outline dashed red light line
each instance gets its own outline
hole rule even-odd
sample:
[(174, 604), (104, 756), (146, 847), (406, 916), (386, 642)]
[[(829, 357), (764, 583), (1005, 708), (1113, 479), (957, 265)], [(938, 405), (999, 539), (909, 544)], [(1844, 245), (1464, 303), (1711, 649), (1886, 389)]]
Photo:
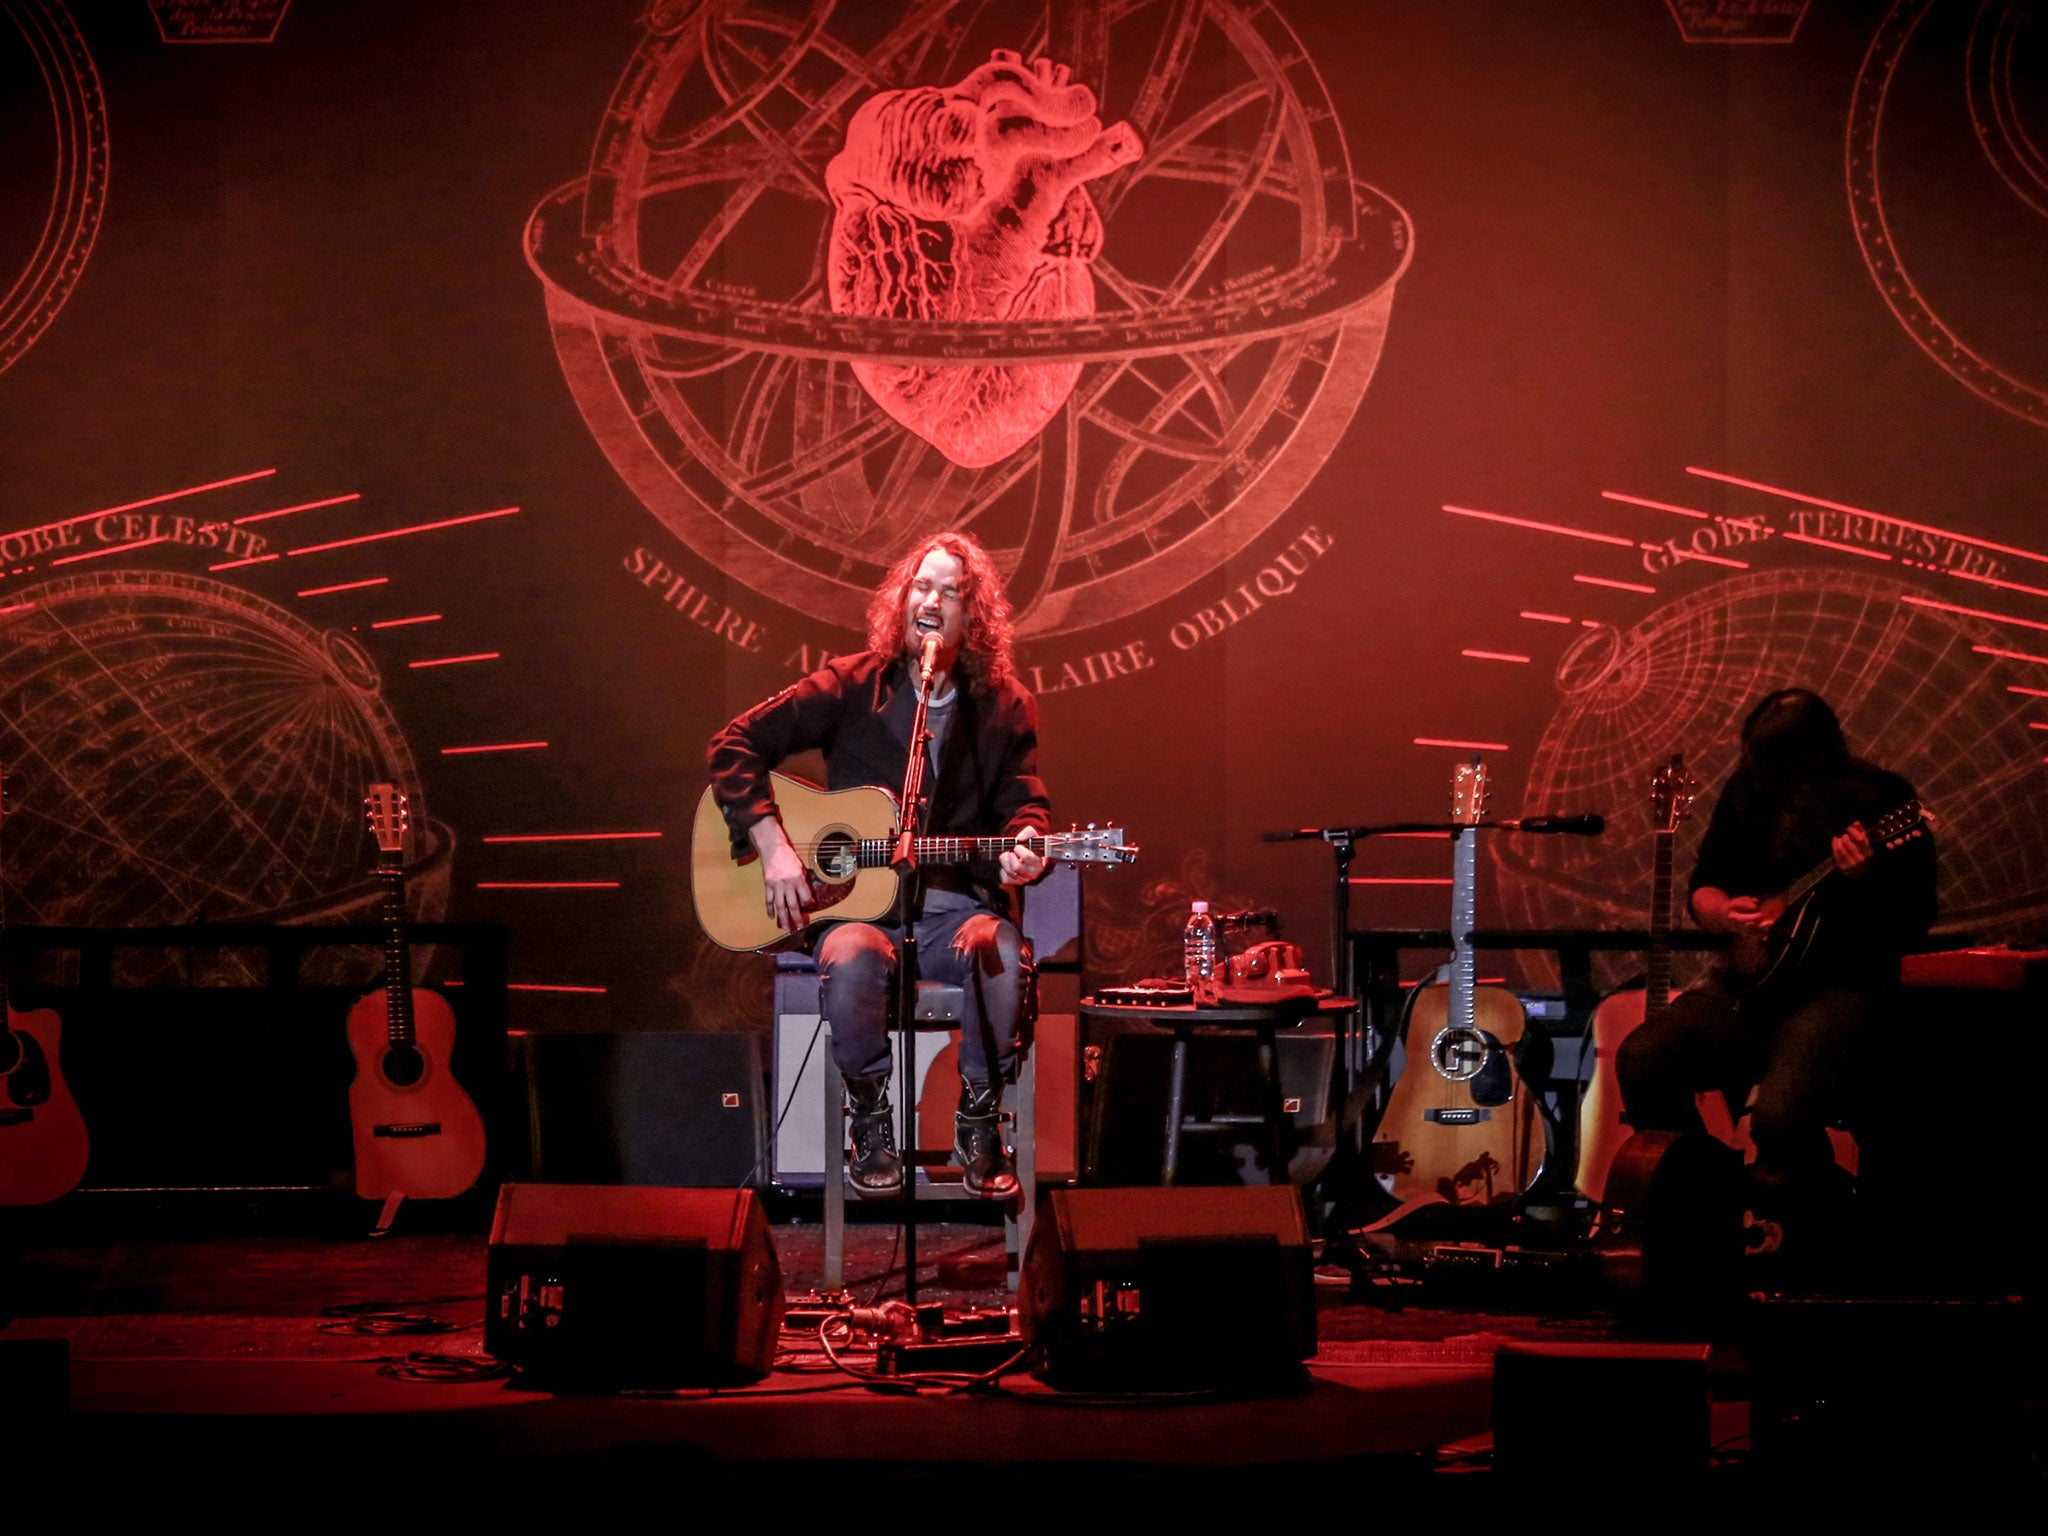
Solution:
[(1947, 574), (1958, 579), (1966, 580), (2003, 590), (2008, 590), (2048, 598), (2048, 589), (1958, 570), (1947, 570)]
[(1509, 751), (1509, 744), (1493, 742), (1443, 738), (1414, 738), (1412, 744), (1423, 747), (1443, 747), (1484, 751)]
[(291, 557), (349, 547), (484, 521), (515, 514), (521, 510), (515, 506), (389, 530), (297, 548), (286, 551)]
[(208, 571), (218, 571), (274, 561), (280, 558), (278, 553), (273, 552), (215, 564), (208, 566)]
[(1687, 466), (1686, 473), (1829, 509), (1873, 519), (2042, 563), (2048, 563), (2048, 555), (1979, 538), (1795, 491), (1785, 488), (1695, 466)]
[(2048, 622), (2024, 619), (2011, 615), (1997, 613), (1906, 594), (1901, 601), (1909, 605), (1928, 608), (2036, 630), (2048, 631)]
[(371, 629), (386, 629), (440, 621), (444, 616), (437, 613), (372, 622)]
[(345, 494), (254, 514), (235, 519), (236, 525), (245, 525), (269, 520), (311, 510), (358, 501), (362, 493)]
[(1645, 594), (1654, 595), (1658, 589), (1652, 585), (1630, 582), (1584, 574), (1575, 574), (1571, 580), (1579, 583)]
[(2048, 698), (2048, 689), (2031, 688), (2018, 685), (2007, 685), (2007, 691), (2017, 694), (2035, 697)]
[(1504, 662), (1528, 664), (1531, 660), (1530, 656), (1511, 653), (1506, 653), (1468, 648), (1461, 650), (1461, 655), (1469, 658)]
[(376, 577), (297, 591), (300, 598), (361, 589), (386, 584), (390, 581), (390, 577)]
[(1523, 610), (1519, 613), (1519, 617), (1529, 620), (1557, 624), (1570, 624), (1573, 620), (1568, 616)]
[(453, 746), (440, 748), (440, 755), (466, 755), (544, 749), (550, 745), (544, 740)]
[(1448, 877), (1351, 877), (1347, 883), (1358, 886), (1450, 886), (1454, 881)]
[(1629, 538), (1535, 520), (1448, 504), (1444, 504), (1443, 509), (1449, 513), (1626, 548), (1633, 548), (1636, 541)]
[(34, 602), (24, 602), (5, 607), (0, 607), (0, 616), (12, 614), (31, 610), (37, 606)]
[(2028, 728), (2033, 730), (2044, 731), (2048, 731), (2048, 722), (2028, 722)]
[(1792, 542), (1799, 542), (1881, 561), (1890, 561), (1895, 557), (1885, 552), (1795, 532), (1781, 531), (1778, 536)]
[(407, 664), (410, 669), (421, 669), (500, 659), (501, 653), (489, 652), (414, 660)]
[(2048, 664), (2048, 656), (2038, 655), (2017, 651), (2002, 649), (1981, 645), (1974, 645), (1970, 648), (1975, 652), (2005, 659), (2010, 659), (2041, 664)]
[(9, 533), (4, 537), (22, 537), (99, 517), (125, 512), (277, 474), (275, 467), (180, 489), (120, 505), (81, 514)]
[(604, 995), (609, 990), (603, 986), (529, 983), (513, 983), (505, 983), (506, 991)]
[(1600, 494), (1606, 499), (1672, 513), (1691, 518), (1705, 520), (1710, 519), (1710, 514), (1704, 511), (1669, 503), (1612, 491), (1604, 491)]
[(540, 834), (519, 834), (486, 836), (480, 840), (487, 844), (531, 843), (647, 839), (659, 839), (664, 835), (660, 830), (648, 831), (586, 832)]
[(103, 547), (99, 549), (62, 557), (48, 562), (53, 567), (108, 556), (167, 542), (169, 536), (160, 536), (156, 538), (140, 540), (124, 544)]

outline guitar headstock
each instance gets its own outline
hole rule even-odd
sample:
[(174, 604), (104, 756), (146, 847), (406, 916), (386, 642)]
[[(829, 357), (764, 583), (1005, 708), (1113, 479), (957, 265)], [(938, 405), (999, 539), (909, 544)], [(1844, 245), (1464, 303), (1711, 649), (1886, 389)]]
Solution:
[(375, 839), (381, 854), (403, 857), (409, 823), (409, 798), (394, 785), (389, 783), (372, 784), (365, 799), (368, 828)]
[(1045, 835), (1045, 852), (1046, 857), (1068, 862), (1085, 863), (1122, 864), (1135, 862), (1140, 851), (1137, 845), (1125, 845), (1123, 828), (1090, 824), (1086, 829), (1075, 827), (1065, 833)]
[(1652, 822), (1655, 831), (1672, 834), (1688, 816), (1699, 791), (1698, 780), (1687, 771), (1682, 753), (1675, 753), (1655, 774), (1651, 784)]
[(1866, 829), (1873, 851), (1894, 850), (1927, 834), (1936, 820), (1917, 799), (1910, 799), (1884, 815)]
[(1454, 770), (1451, 788), (1451, 820), (1464, 825), (1475, 825), (1484, 817), (1488, 793), (1487, 771), (1482, 761), (1476, 757), (1471, 762), (1459, 764)]

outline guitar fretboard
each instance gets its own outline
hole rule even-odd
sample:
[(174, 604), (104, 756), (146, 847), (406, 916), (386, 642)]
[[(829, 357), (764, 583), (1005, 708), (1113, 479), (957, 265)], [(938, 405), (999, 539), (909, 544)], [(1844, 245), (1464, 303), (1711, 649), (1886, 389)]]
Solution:
[(1655, 835), (1650, 940), (1646, 961), (1645, 1017), (1653, 1016), (1669, 1002), (1671, 965), (1668, 941), (1672, 915), (1674, 833), (1660, 828)]
[(1474, 991), (1476, 979), (1476, 956), (1468, 938), (1476, 923), (1476, 834), (1469, 826), (1453, 834), (1454, 874), (1451, 924), (1453, 949), (1448, 996), (1448, 1017), (1450, 1025), (1470, 1030), (1476, 1026)]
[(385, 931), (384, 979), (387, 996), (387, 1024), (390, 1043), (395, 1046), (412, 1044), (414, 1039), (410, 974), (409, 949), (407, 938), (404, 870), (396, 857), (380, 865), (380, 879), (384, 887), (383, 904)]
[[(1018, 843), (1014, 838), (971, 836), (967, 837), (917, 837), (912, 840), (913, 855), (916, 861), (943, 864), (995, 859)], [(857, 867), (868, 868), (888, 867), (894, 861), (897, 848), (896, 839), (862, 839), (855, 845)], [(1025, 846), (1048, 857), (1053, 856), (1057, 839), (1042, 836), (1026, 839)]]

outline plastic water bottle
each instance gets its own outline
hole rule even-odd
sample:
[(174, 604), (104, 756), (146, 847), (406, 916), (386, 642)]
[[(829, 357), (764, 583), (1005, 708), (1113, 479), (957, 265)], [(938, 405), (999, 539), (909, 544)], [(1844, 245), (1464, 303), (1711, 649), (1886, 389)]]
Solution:
[(1187, 983), (1192, 987), (1213, 977), (1218, 955), (1218, 931), (1206, 900), (1197, 900), (1192, 903), (1191, 913), (1184, 930), (1184, 963)]

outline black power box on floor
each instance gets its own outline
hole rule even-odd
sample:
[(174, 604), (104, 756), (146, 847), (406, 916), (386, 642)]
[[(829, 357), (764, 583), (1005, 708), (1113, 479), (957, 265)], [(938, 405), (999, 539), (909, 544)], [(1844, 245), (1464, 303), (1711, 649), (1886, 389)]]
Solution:
[(783, 1306), (780, 1270), (763, 1209), (752, 1191), (515, 1183), (501, 1187), (488, 1249), (485, 1348), (491, 1355), (548, 1384), (584, 1389), (720, 1385), (759, 1379), (771, 1368)]

